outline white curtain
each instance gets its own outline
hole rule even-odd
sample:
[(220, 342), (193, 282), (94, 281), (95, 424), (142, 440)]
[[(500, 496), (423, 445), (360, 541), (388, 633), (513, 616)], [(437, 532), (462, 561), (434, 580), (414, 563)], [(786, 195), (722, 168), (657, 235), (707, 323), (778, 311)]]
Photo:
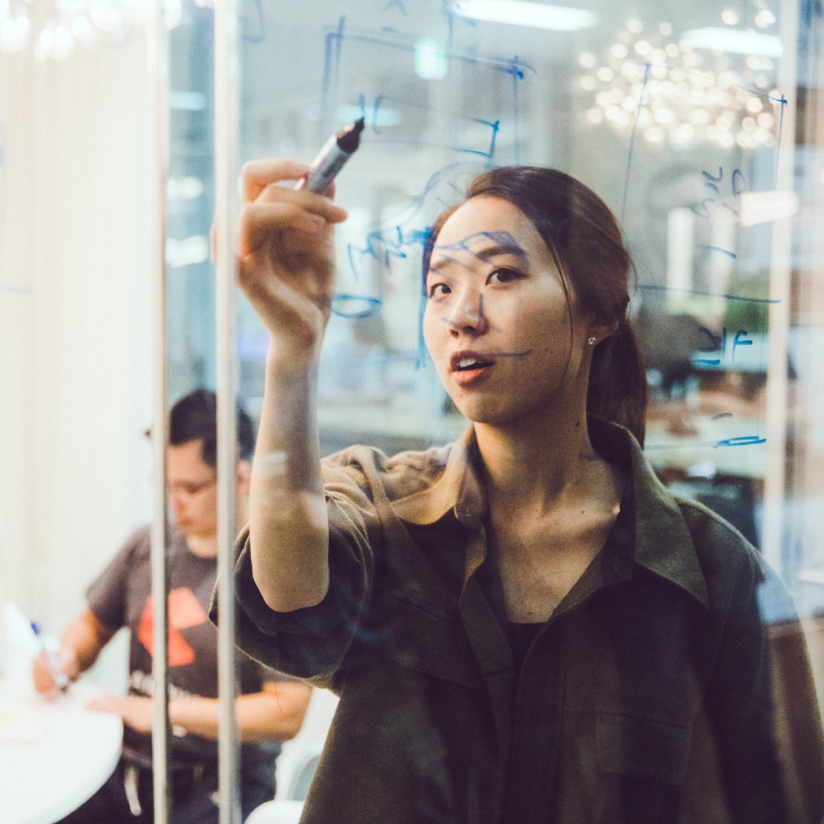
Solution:
[(144, 435), (151, 416), (151, 279), (149, 249), (152, 201), (148, 178), (151, 138), (147, 131), (145, 38), (138, 32), (128, 46), (80, 49), (64, 62), (35, 63), (30, 54), (0, 55), (0, 597), (11, 598), (30, 616), (56, 635), (84, 605), (83, 591), (133, 528), (150, 517), (150, 448)]

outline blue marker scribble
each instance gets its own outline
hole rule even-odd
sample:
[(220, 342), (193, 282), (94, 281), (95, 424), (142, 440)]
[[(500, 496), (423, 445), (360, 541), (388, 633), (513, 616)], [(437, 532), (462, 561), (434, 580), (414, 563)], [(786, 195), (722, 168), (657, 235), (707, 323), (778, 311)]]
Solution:
[(515, 165), (520, 165), (520, 140), (519, 127), (520, 123), (519, 108), (519, 82), (524, 79), (524, 72), (520, 65), (517, 57), (515, 57), (507, 71), (512, 76), (513, 84), (513, 109), (515, 136), (514, 144), (515, 150), (515, 156), (514, 161)]
[[(782, 98), (773, 97), (770, 93), (757, 88), (730, 83), (719, 78), (713, 78), (711, 85), (717, 85), (732, 89), (738, 89), (747, 93), (775, 103), (787, 102)], [(700, 78), (706, 82), (709, 78), (704, 74), (699, 71), (685, 68), (686, 67), (675, 67), (660, 63), (649, 62), (644, 65), (654, 68), (661, 68), (669, 72), (676, 71), (680, 74), (691, 77)]]
[[(353, 29), (344, 31), (344, 18), (342, 17), (336, 27), (326, 29), (327, 35), (326, 69), (330, 72), (338, 68), (340, 55), (340, 46), (344, 40), (357, 43), (395, 49), (414, 53), (419, 36), (396, 31), (377, 31)], [(527, 74), (537, 75), (536, 69), (525, 61), (515, 58), (487, 54), (470, 50), (455, 50), (450, 46), (447, 50), (447, 58), (452, 61), (456, 61), (473, 66), (485, 66), (510, 75), (518, 74), (522, 80)], [(329, 48), (331, 40), (337, 43), (333, 60), (329, 60), (331, 53)], [(325, 83), (323, 91), (327, 91), (332, 87)]]
[(732, 361), (735, 362), (736, 350), (738, 346), (752, 346), (753, 341), (745, 338), (748, 334), (746, 330), (739, 330), (735, 335), (732, 346)]
[[(324, 72), (322, 83), (322, 97), (323, 103), (322, 122), (329, 123), (333, 109), (333, 102), (337, 97), (337, 81), (339, 70), (342, 43), (344, 37), (345, 19), (342, 15), (336, 28), (332, 30), (327, 30), (325, 41), (325, 49)], [(335, 88), (332, 87), (334, 77)]]
[(757, 436), (744, 436), (716, 441), (713, 445), (713, 448), (746, 446), (751, 445), (762, 444), (766, 442), (766, 438), (760, 438)]
[(365, 237), (365, 247), (350, 243), (347, 250), (351, 269), (357, 281), (361, 261), (371, 258), (382, 263), (388, 269), (393, 259), (405, 259), (412, 250), (418, 248), (422, 249), (426, 241), (428, 227), (422, 229), (414, 224), (429, 198), (433, 195), (438, 186), (448, 182), (451, 174), (464, 164), (449, 164), (432, 175), (422, 190), (401, 213), (370, 230)]
[[(783, 128), (784, 117), (787, 101), (782, 93), (780, 100), (781, 106), (779, 118), (779, 125), (776, 149), (776, 157), (780, 151)], [(776, 162), (775, 167), (774, 184), (773, 188), (777, 190), (778, 184), (778, 165)]]
[(718, 252), (728, 256), (734, 259), (738, 258), (736, 254), (728, 250), (723, 249), (719, 247), (709, 245), (697, 244), (695, 248)]
[(701, 172), (706, 179), (705, 185), (713, 190), (717, 193), (720, 191), (716, 184), (721, 182), (723, 175), (723, 171), (722, 167), (719, 167), (719, 175), (716, 177), (706, 171)]
[[(741, 447), (761, 444), (766, 443), (767, 439), (756, 436), (743, 436), (734, 438), (718, 440), (719, 441), (700, 441), (688, 442), (679, 444), (679, 448), (704, 448)], [(671, 448), (671, 444), (667, 443), (649, 443), (644, 446), (644, 451), (666, 450)]]
[(629, 189), (629, 182), (635, 142), (636, 134), (645, 93), (650, 73), (650, 64), (647, 62), (643, 79), (630, 138), (629, 147), (622, 202), (620, 222), (623, 223), (625, 217), (627, 200)]
[[(480, 232), (474, 233), (461, 240), (451, 244), (437, 244), (432, 251), (443, 255), (444, 251), (454, 252), (462, 251), (470, 253), (473, 257), (484, 260), (489, 257), (489, 248), (500, 249), (502, 254), (512, 254), (522, 258), (526, 258), (526, 254), (511, 234), (505, 230), (490, 232)], [(474, 247), (476, 243), (485, 240), (493, 241), (494, 247), (483, 246), (476, 251)], [(456, 260), (450, 256), (444, 255), (446, 259)]]
[[(708, 220), (712, 217), (708, 205), (717, 203), (722, 207), (727, 209), (738, 217), (740, 211), (724, 201), (719, 201), (715, 196), (702, 198), (699, 204), (691, 206), (692, 211), (697, 215)], [(735, 169), (731, 177), (731, 187), (733, 195), (737, 200), (746, 189), (746, 182), (743, 174), (740, 169)], [(720, 195), (720, 190), (718, 185), (722, 182), (724, 175), (723, 167), (719, 166), (717, 177), (706, 171), (701, 172), (705, 178), (704, 186)], [(715, 247), (707, 246), (702, 248), (715, 249), (726, 254), (733, 254)]]
[(740, 169), (734, 169), (732, 177), (732, 184), (733, 194), (737, 199), (746, 189), (746, 182), (743, 174)]
[(364, 302), (369, 304), (368, 308), (357, 311), (346, 311), (332, 307), (332, 313), (340, 317), (350, 319), (355, 319), (367, 317), (375, 313), (381, 305), (380, 299), (371, 296), (357, 295), (342, 293), (336, 293), (333, 297), (333, 302)]
[(262, 43), (265, 39), (265, 33), (264, 12), (262, 0), (252, 0), (255, 11), (255, 19), (251, 19), (246, 15), (242, 15), (241, 22), (242, 39), (247, 42), (252, 43)]
[[(489, 144), (486, 150), (457, 145), (439, 144), (414, 138), (408, 138), (400, 139), (381, 137), (380, 145), (409, 145), (418, 148), (428, 147), (442, 149), (459, 153), (482, 157), (492, 160), (495, 153), (497, 136), (500, 128), (500, 121), (490, 121), (479, 118), (460, 117), (461, 122), (480, 125), (489, 128)], [(367, 112), (364, 96), (359, 96), (359, 105), (361, 109), (361, 115), (371, 125), (373, 133), (380, 135), (381, 131), (377, 128), (380, 109), (385, 104), (392, 104), (402, 109), (421, 109), (429, 113), (445, 111), (431, 106), (415, 103), (402, 99), (380, 94), (374, 100), (371, 114)], [(447, 111), (448, 116), (458, 117), (453, 111)]]
[[(372, 129), (375, 134), (380, 134), (378, 126), (378, 115), (382, 104), (385, 98), (385, 95), (378, 95), (375, 100), (371, 118), (371, 125)], [(360, 98), (362, 110), (362, 115), (366, 120), (367, 114), (366, 116), (364, 97), (362, 94)]]

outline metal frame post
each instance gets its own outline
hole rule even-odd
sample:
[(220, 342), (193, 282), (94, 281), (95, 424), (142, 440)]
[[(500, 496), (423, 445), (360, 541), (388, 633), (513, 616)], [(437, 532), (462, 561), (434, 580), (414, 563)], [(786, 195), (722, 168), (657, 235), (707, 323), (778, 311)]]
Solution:
[(153, 337), (154, 385), (152, 439), (153, 467), (153, 514), (151, 532), (151, 555), (153, 622), (153, 650), (154, 716), (152, 734), (152, 757), (155, 824), (167, 824), (169, 813), (168, 751), (170, 736), (168, 705), (168, 604), (166, 460), (168, 429), (166, 270), (165, 252), (167, 220), (166, 192), (169, 163), (168, 74), (168, 36), (164, 22), (162, 0), (156, 0), (147, 34), (150, 133), (153, 137), (152, 181), (155, 206), (152, 234), (153, 288)]
[(219, 237), (216, 282), (218, 432), (218, 528), (219, 694), (221, 705), (219, 735), (219, 776), (220, 824), (240, 824), (240, 815), (235, 697), (236, 690), (234, 637), (235, 633), (233, 550), (235, 535), (235, 496), (237, 409), (237, 284), (234, 233), (238, 211), (237, 192), (237, 174), (239, 107), (239, 66), (238, 11), (236, 0), (218, 0), (215, 4), (215, 132), (216, 230)]

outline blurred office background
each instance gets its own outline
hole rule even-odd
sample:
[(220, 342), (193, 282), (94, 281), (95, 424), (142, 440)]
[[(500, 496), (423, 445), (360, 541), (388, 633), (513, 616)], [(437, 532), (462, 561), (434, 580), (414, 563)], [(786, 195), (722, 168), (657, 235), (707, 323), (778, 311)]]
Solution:
[[(805, 614), (824, 610), (824, 373), (818, 353), (824, 340), (824, 279), (820, 246), (824, 177), (819, 6), (811, 0), (733, 0), (728, 3), (572, 0), (573, 10), (544, 4), (448, 2), (437, 0), (314, 0), (299, 4), (246, 0), (242, 13), (240, 153), (237, 161), (274, 154), (310, 161), (333, 130), (363, 114), (367, 122), (362, 147), (339, 180), (338, 197), (351, 213), (339, 232), (340, 286), (323, 358), (320, 420), (324, 452), (365, 441), (391, 452), (449, 441), (467, 425), (450, 406), (419, 343), (420, 256), (425, 229), (471, 175), (491, 164), (527, 163), (556, 166), (591, 185), (618, 214), (638, 270), (632, 310), (644, 342), (651, 388), (647, 450), (662, 479), (678, 493), (701, 500), (733, 522), (779, 568)], [(55, 634), (82, 607), (84, 589), (132, 529), (150, 517), (151, 293), (150, 230), (158, 205), (149, 186), (152, 136), (148, 133), (145, 6), (102, 0), (11, 1), (0, 6), (0, 589)], [(215, 382), (214, 272), (207, 242), (214, 206), (213, 13), (210, 0), (169, 0), (171, 166), (166, 190), (170, 398)], [(241, 301), (238, 336), (240, 396), (253, 415), (259, 409), (267, 335)]]

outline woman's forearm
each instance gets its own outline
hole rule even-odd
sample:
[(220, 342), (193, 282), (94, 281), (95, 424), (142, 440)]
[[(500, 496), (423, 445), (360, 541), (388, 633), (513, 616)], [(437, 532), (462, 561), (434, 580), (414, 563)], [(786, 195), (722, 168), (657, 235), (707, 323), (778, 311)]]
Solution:
[(317, 419), (317, 361), (305, 366), (279, 363), (277, 353), (269, 352), (264, 400), (252, 473), (250, 497), (250, 544), (254, 579), (266, 603), (276, 611), (285, 612), (319, 603), (328, 590), (328, 528), (321, 476)]
[(274, 610), (284, 612), (320, 603), (328, 588), (328, 534), (319, 460), (319, 444), (316, 420), (316, 384), (319, 355), (335, 289), (334, 224), (346, 219), (346, 212), (325, 196), (279, 184), (298, 180), (309, 172), (306, 166), (285, 159), (245, 163), (242, 174), (243, 205), (238, 236), (238, 283), (269, 332), (271, 343), (267, 359), (264, 401), (250, 489), (250, 529), (253, 577), (266, 602)]

